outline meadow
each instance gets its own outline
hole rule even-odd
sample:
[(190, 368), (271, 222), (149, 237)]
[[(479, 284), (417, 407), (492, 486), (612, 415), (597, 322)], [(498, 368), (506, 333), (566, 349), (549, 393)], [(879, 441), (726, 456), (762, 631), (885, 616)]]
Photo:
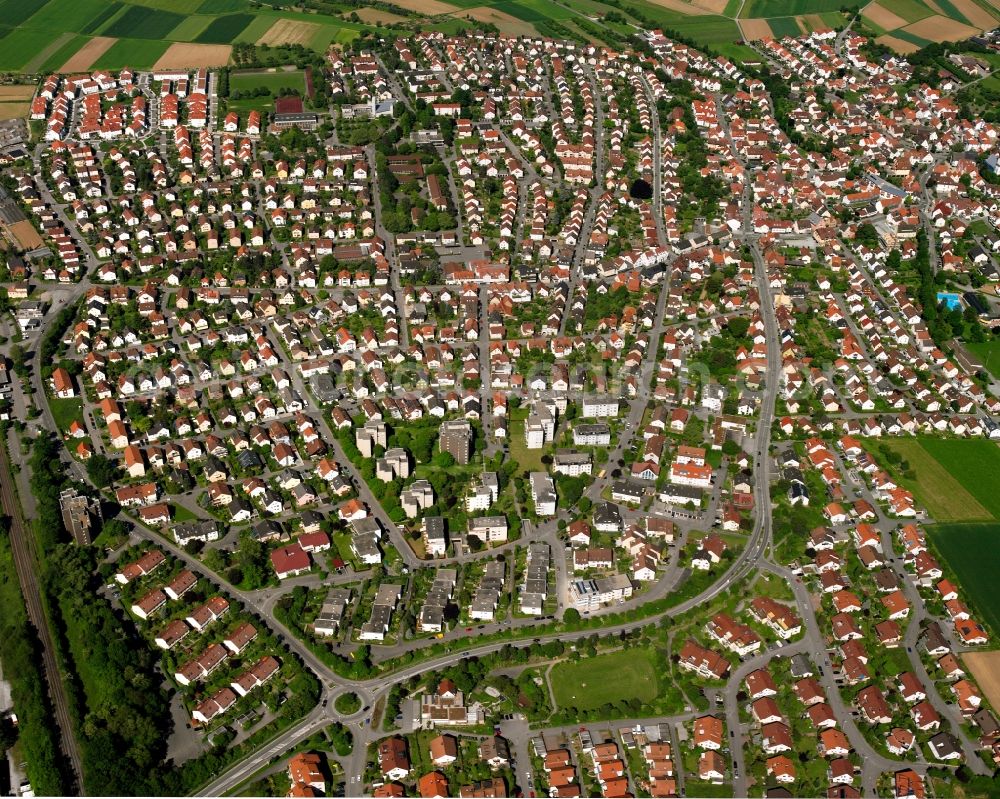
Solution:
[(647, 704), (657, 697), (658, 689), (657, 671), (654, 651), (647, 649), (629, 649), (572, 662), (562, 662), (555, 665), (550, 673), (549, 680), (556, 703), (559, 708), (595, 709), (607, 704), (611, 704), (636, 698)]
[(989, 523), (985, 524), (939, 524), (928, 527), (926, 533), (934, 548), (940, 555), (945, 566), (952, 571), (957, 579), (962, 597), (970, 604), (977, 619), (987, 627), (995, 641), (1000, 632), (1000, 595), (996, 590), (996, 575), (1000, 573), (1000, 524)]

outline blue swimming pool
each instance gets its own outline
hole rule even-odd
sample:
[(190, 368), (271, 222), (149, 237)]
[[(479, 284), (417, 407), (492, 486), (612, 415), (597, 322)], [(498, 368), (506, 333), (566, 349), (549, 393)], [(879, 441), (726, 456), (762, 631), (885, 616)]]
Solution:
[(949, 310), (961, 309), (962, 303), (960, 295), (956, 293), (938, 292), (936, 296), (938, 303), (944, 302)]

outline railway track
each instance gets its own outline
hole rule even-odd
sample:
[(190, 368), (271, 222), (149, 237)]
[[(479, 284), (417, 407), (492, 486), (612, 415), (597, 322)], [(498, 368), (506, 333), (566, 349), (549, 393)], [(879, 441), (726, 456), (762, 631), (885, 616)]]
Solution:
[(52, 639), (47, 620), (41, 600), (36, 571), (37, 560), (30, 533), (27, 529), (13, 479), (6, 447), (0, 443), (0, 497), (5, 512), (11, 520), (10, 537), (14, 559), (29, 619), (36, 629), (42, 646), (43, 665), (53, 708), (59, 729), (62, 751), (70, 764), (72, 784), (66, 786), (68, 794), (83, 795), (82, 764), (71, 721), (66, 693), (56, 661)]

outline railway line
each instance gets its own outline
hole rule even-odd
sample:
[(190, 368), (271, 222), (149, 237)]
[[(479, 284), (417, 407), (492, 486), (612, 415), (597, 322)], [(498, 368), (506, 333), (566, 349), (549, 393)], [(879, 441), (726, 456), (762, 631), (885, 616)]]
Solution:
[(36, 571), (36, 556), (30, 534), (27, 529), (13, 480), (9, 458), (5, 447), (0, 446), (0, 498), (4, 511), (10, 517), (10, 538), (13, 555), (29, 619), (36, 628), (42, 648), (42, 663), (56, 720), (58, 725), (62, 751), (71, 767), (67, 777), (73, 780), (73, 784), (65, 786), (68, 794), (83, 795), (82, 764), (69, 713), (67, 696), (56, 661), (51, 633), (41, 600)]

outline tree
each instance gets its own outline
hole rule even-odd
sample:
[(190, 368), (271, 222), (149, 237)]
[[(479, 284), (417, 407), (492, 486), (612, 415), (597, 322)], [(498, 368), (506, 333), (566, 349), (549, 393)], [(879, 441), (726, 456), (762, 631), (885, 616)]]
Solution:
[(455, 458), (448, 452), (442, 451), (435, 454), (432, 460), (433, 465), (440, 468), (445, 469), (453, 467), (455, 464)]
[(732, 317), (727, 324), (727, 328), (731, 335), (736, 338), (742, 338), (746, 336), (749, 328), (749, 319), (742, 317)]
[(564, 613), (563, 619), (565, 623), (570, 624), (578, 623), (580, 620), (580, 614), (578, 610), (574, 608), (567, 608)]
[(88, 476), (97, 488), (104, 488), (113, 484), (118, 474), (118, 468), (115, 463), (102, 454), (95, 453), (88, 459), (86, 467)]

